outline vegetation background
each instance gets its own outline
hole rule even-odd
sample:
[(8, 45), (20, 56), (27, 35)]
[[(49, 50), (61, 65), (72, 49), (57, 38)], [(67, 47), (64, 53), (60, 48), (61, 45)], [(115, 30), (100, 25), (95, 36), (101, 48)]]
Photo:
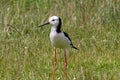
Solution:
[[(43, 27), (42, 29), (37, 26), (48, 21), (48, 18), (53, 15), (61, 16), (63, 24), (62, 29), (68, 33), (72, 40), (75, 46), (79, 47), (79, 51), (70, 48), (67, 50), (68, 68), (68, 80), (120, 80), (120, 0), (0, 0), (0, 80), (51, 80), (52, 71), (53, 67), (53, 48), (51, 45), (49, 38), (50, 26)], [(55, 76), (55, 80), (64, 80), (63, 51), (59, 49), (57, 51), (57, 70)]]

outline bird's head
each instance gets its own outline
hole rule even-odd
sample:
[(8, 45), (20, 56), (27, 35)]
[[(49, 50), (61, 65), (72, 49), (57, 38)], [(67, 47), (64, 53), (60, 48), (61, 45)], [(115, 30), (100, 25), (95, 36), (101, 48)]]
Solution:
[(41, 27), (45, 25), (50, 24), (52, 26), (56, 26), (61, 25), (61, 19), (57, 16), (53, 16), (51, 17), (50, 17), (48, 22), (41, 25), (39, 26)]

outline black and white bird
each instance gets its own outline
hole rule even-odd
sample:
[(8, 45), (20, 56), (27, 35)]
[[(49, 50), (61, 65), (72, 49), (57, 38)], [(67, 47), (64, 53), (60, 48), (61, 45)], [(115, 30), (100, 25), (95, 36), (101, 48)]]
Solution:
[(56, 60), (57, 62), (56, 55), (56, 48), (60, 48), (64, 50), (65, 52), (64, 53), (64, 57), (65, 61), (64, 59), (65, 74), (65, 78), (67, 79), (67, 62), (66, 53), (66, 49), (67, 47), (71, 47), (75, 49), (77, 49), (72, 43), (71, 39), (70, 38), (67, 33), (61, 30), (61, 28), (62, 22), (60, 17), (56, 16), (51, 16), (53, 17), (50, 17), (48, 22), (42, 25), (39, 26), (41, 27), (45, 25), (50, 24), (51, 26), (50, 38), (51, 42), (54, 47), (54, 66), (53, 71), (52, 80), (54, 80), (54, 75), (56, 68)]

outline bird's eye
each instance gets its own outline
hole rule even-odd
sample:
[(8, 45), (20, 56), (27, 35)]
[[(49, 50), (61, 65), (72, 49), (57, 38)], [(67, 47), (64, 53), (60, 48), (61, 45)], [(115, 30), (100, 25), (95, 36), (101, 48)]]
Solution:
[(55, 21), (55, 19), (51, 20), (54, 21)]

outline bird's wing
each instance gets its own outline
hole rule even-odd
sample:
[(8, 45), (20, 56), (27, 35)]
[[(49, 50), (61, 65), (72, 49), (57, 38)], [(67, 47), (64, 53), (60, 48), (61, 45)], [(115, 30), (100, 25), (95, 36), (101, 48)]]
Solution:
[[(66, 37), (71, 41), (71, 40), (67, 33), (65, 32), (63, 32)], [(73, 42), (71, 42), (71, 43), (72, 43)]]
[(72, 43), (72, 42), (69, 36), (66, 32), (63, 32), (66, 37), (70, 40), (70, 45), (73, 47), (71, 48), (77, 49)]

